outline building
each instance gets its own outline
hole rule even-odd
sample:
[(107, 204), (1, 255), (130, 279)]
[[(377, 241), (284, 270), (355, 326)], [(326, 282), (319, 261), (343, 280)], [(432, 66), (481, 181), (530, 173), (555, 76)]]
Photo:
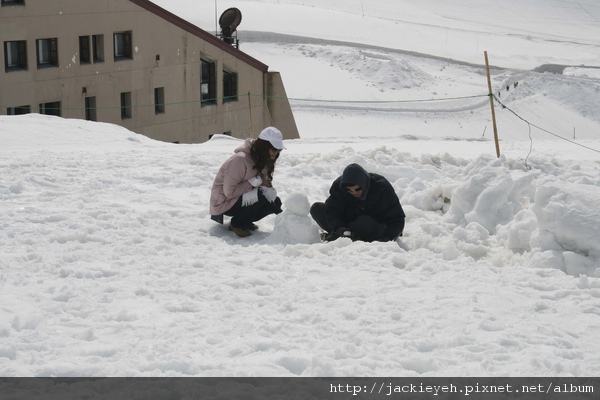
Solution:
[(161, 141), (185, 143), (205, 142), (214, 134), (227, 134), (238, 138), (255, 137), (267, 125), (277, 126), (287, 139), (299, 138), (298, 132), (280, 74), (268, 70), (268, 66), (241, 51), (235, 46), (203, 30), (147, 0), (0, 0), (0, 39), (5, 67), (0, 69), (0, 115), (15, 115), (31, 112), (119, 124), (133, 131)]

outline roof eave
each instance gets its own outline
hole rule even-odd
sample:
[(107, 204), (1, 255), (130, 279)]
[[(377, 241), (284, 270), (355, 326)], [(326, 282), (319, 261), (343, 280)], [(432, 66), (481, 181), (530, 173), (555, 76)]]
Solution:
[(184, 30), (202, 39), (239, 59), (244, 62), (264, 72), (268, 72), (268, 65), (265, 64), (221, 40), (204, 30), (163, 8), (148, 0), (128, 0), (133, 3), (149, 11)]

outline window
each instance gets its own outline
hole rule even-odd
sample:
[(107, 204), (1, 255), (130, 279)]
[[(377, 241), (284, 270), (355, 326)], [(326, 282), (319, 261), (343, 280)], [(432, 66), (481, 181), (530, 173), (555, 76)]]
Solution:
[(39, 104), (39, 110), (40, 114), (59, 116), (60, 118), (61, 114), (61, 103), (59, 102), (50, 102), (46, 103), (43, 103)]
[(132, 31), (126, 32), (114, 33), (114, 55), (115, 61), (120, 60), (133, 59), (132, 46)]
[(96, 97), (86, 97), (85, 100), (85, 119), (89, 121), (97, 121)]
[(51, 38), (49, 39), (40, 39), (36, 40), (37, 54), (37, 60), (38, 68), (53, 67), (58, 67), (58, 42), (57, 38)]
[(81, 36), (80, 35), (79, 40), (80, 63), (81, 64), (90, 64), (91, 62), (91, 58), (90, 37), (88, 36)]
[(1, 3), (2, 6), (21, 5), (23, 5), (25, 4), (24, 0), (2, 0)]
[(90, 41), (90, 36), (79, 36), (79, 42), (80, 64), (100, 63), (104, 61), (104, 40), (103, 35), (92, 35)]
[(165, 113), (165, 101), (164, 88), (162, 87), (160, 88), (156, 88), (155, 87), (154, 92), (155, 114), (161, 114)]
[(6, 72), (12, 71), (23, 70), (27, 70), (27, 60), (26, 41), (10, 41), (4, 42), (5, 64), (5, 68)]
[(121, 118), (124, 119), (128, 119), (132, 118), (132, 111), (131, 92), (125, 92), (121, 93)]
[[(221, 135), (230, 136), (232, 136), (232, 132), (230, 131), (226, 131), (221, 134)], [(213, 138), (216, 135), (214, 134), (209, 134), (209, 139)]]
[(28, 114), (32, 111), (30, 111), (31, 108), (28, 104), (27, 106), (11, 107), (7, 108), (7, 115), (19, 115)]
[(201, 104), (204, 105), (216, 104), (216, 66), (214, 62), (210, 62), (202, 59), (201, 64)]
[(237, 73), (230, 72), (223, 70), (223, 102), (230, 102), (238, 100), (237, 81)]
[(100, 63), (104, 62), (104, 35), (93, 35), (92, 37), (93, 53), (93, 62), (96, 63)]

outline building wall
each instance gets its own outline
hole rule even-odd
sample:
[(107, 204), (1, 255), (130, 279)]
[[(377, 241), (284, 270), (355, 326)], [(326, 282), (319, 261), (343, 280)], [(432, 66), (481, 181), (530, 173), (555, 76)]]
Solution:
[(265, 98), (266, 100), (264, 109), (269, 115), (265, 116), (266, 125), (272, 125), (278, 127), (282, 132), (298, 132), (297, 128), (291, 107), (289, 103), (281, 75), (279, 72), (268, 72), (265, 77), (264, 81), (265, 85), (264, 92), (269, 94)]
[[(6, 72), (3, 64), (0, 74), (0, 114), (6, 114), (8, 107), (31, 105), (31, 112), (39, 112), (38, 103), (61, 101), (61, 117), (85, 119), (85, 97), (96, 97), (97, 121), (114, 123), (155, 139), (169, 142), (194, 143), (206, 141), (212, 134), (227, 133), (239, 138), (256, 137), (262, 128), (279, 118), (267, 118), (274, 113), (259, 96), (267, 96), (265, 80), (269, 73), (267, 66), (215, 38), (200, 37), (196, 27), (187, 24), (171, 14), (158, 15), (129, 0), (25, 0), (25, 6), (0, 7), (0, 41), (27, 40), (27, 71)], [(104, 62), (80, 65), (79, 36), (103, 35)], [(216, 103), (203, 106), (200, 101), (201, 59), (216, 63)], [(37, 69), (35, 39), (58, 38), (58, 52), (59, 66)], [(132, 32), (132, 59), (115, 61), (114, 54), (113, 33)], [(238, 100), (229, 102), (223, 102), (223, 69), (237, 73)], [(165, 100), (165, 112), (156, 114), (154, 104), (154, 88), (164, 88)], [(131, 118), (121, 118), (121, 92), (131, 92)], [(294, 129), (281, 129), (286, 138), (298, 138), (298, 133), (291, 113), (280, 120)]]

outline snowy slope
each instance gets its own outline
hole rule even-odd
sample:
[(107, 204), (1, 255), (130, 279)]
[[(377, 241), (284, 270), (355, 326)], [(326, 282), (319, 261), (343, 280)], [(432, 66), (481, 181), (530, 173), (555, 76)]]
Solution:
[(409, 0), (241, 0), (231, 1), (157, 0), (157, 4), (182, 16), (208, 31), (215, 32), (218, 28), (217, 17), (230, 6), (242, 10), (243, 20), (238, 30), (242, 45), (246, 32), (258, 31), (342, 41), (414, 52), (478, 64), (483, 63), (482, 54), (485, 49), (493, 56), (492, 64), (507, 68), (531, 69), (546, 64), (555, 64), (599, 66), (599, 47), (600, 5), (594, 0), (508, 0), (500, 2), (492, 0), (441, 2), (437, 0), (424, 0), (417, 2)]
[[(286, 209), (280, 216), (265, 218), (251, 238), (239, 239), (208, 218), (209, 190), (217, 170), (241, 141), (223, 136), (195, 146), (156, 142), (113, 125), (35, 115), (0, 118), (0, 376), (597, 376), (600, 372), (600, 208), (599, 77), (591, 66), (598, 65), (598, 6), (592, 1), (449, 2), (280, 0), (219, 2), (219, 7), (240, 6), (244, 15), (240, 35), (251, 31), (241, 49), (281, 71), (302, 138), (287, 142), (275, 172), (275, 185)], [(308, 203), (325, 200), (330, 183), (353, 161), (393, 182), (407, 215), (405, 234), (397, 243), (317, 242), (317, 228), (307, 215)], [(494, 86), (507, 110), (496, 103), (502, 157), (496, 158), (482, 56), (483, 48), (491, 53)], [(213, 2), (159, 2), (209, 30), (214, 24)], [(532, 71), (547, 63), (576, 65), (559, 74)], [(545, 129), (531, 128), (514, 113)]]

